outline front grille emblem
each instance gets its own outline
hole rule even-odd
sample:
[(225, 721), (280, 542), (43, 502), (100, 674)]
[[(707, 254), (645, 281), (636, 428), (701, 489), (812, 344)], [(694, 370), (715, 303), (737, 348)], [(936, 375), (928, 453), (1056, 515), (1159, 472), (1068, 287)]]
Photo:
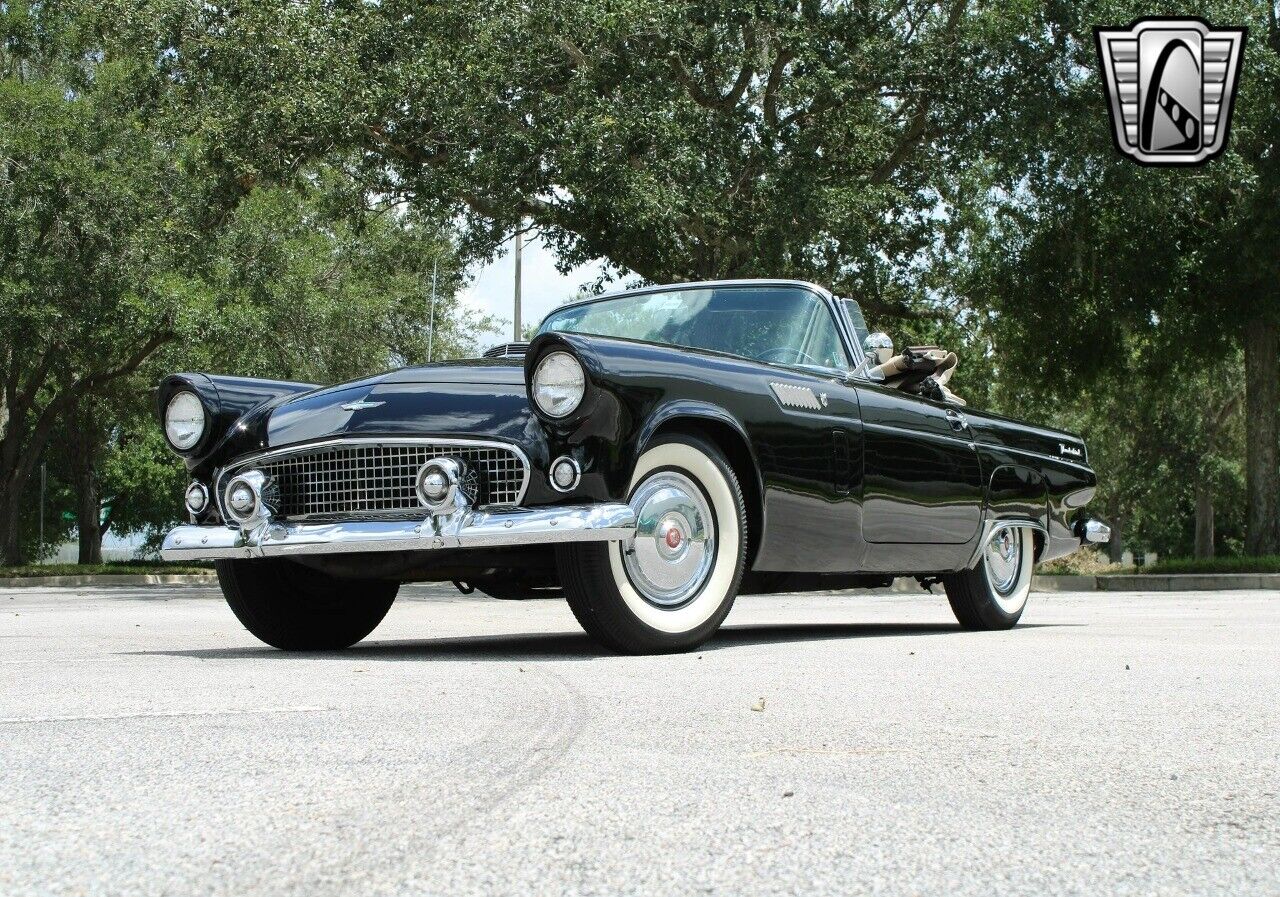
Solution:
[(1243, 27), (1214, 29), (1198, 18), (1141, 18), (1128, 29), (1095, 28), (1095, 39), (1117, 150), (1141, 164), (1166, 166), (1200, 165), (1220, 155), (1225, 148), (1247, 30)]

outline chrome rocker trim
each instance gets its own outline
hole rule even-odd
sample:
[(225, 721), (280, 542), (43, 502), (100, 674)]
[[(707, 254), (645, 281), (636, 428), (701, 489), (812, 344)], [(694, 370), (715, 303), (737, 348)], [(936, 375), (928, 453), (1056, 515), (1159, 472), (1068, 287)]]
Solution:
[(269, 522), (250, 529), (221, 526), (180, 525), (166, 535), (161, 552), (162, 559), (173, 561), (294, 556), (341, 553), (480, 548), (595, 541), (621, 541), (635, 537), (636, 515), (626, 504), (596, 504), (515, 510), (487, 511), (460, 509), (447, 516), (429, 517), (422, 521), (358, 521), (320, 524)]

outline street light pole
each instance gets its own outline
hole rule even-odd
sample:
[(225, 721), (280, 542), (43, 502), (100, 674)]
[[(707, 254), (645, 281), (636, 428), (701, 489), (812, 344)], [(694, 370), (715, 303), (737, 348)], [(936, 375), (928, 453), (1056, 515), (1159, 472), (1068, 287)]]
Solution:
[(430, 308), (430, 321), (428, 355), (428, 364), (433, 360), (434, 324), (434, 316), (436, 301), (437, 275), (438, 269), (438, 254), (433, 262), (433, 269)]
[(514, 261), (514, 310), (513, 341), (518, 342), (522, 340), (521, 287), (521, 279), (523, 234), (522, 229), (523, 222), (521, 219), (515, 234)]

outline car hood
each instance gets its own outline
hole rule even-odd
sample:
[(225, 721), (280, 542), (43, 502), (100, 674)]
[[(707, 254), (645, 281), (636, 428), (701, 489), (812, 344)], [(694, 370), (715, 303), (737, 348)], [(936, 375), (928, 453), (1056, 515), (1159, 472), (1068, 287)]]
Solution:
[(332, 437), (351, 436), (470, 436), (524, 441), (538, 435), (538, 423), (528, 404), (522, 362), (518, 359), (490, 360), (446, 363), (407, 368), (290, 397), (273, 408), (266, 422), (265, 444), (273, 448)]

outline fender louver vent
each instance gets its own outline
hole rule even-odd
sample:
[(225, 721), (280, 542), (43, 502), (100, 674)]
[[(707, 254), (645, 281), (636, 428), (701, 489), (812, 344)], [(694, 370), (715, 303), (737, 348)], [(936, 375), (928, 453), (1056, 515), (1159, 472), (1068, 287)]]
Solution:
[(523, 357), (527, 352), (529, 346), (529, 342), (512, 342), (492, 347), (483, 353), (483, 357), (488, 358), (519, 357)]

